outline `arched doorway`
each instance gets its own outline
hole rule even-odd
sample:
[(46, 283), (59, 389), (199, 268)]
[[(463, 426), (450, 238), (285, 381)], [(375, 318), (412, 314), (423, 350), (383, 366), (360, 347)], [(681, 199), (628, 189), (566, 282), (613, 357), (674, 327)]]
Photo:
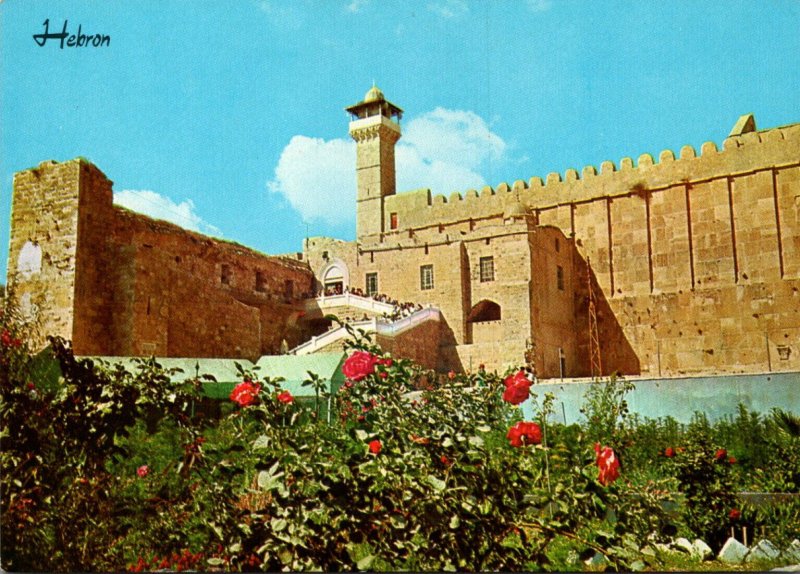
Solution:
[(349, 278), (347, 268), (343, 262), (335, 261), (328, 265), (320, 275), (321, 279), (323, 294), (327, 296), (343, 294), (349, 283)]

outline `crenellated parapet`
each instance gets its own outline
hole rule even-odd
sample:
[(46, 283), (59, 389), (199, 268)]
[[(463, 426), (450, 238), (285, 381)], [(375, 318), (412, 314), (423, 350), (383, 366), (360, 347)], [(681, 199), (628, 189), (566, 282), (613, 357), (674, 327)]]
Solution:
[(612, 161), (603, 161), (598, 168), (590, 164), (580, 170), (568, 169), (563, 173), (551, 172), (545, 178), (533, 177), (527, 181), (517, 180), (510, 186), (504, 182), (494, 187), (486, 186), (480, 191), (473, 189), (462, 192), (454, 191), (449, 196), (432, 194), (425, 188), (385, 198), (385, 214), (398, 213), (399, 229), (423, 227), (471, 218), (499, 217), (510, 204), (520, 202), (529, 210), (536, 211), (572, 203), (583, 203), (605, 198), (625, 196), (645, 190), (653, 192), (676, 186), (727, 178), (762, 170), (795, 165), (800, 161), (800, 123), (766, 130), (747, 132), (725, 138), (721, 149), (712, 141), (703, 143), (699, 153), (690, 145), (682, 146), (677, 155), (670, 149), (663, 150), (656, 158), (647, 153), (640, 155), (635, 162), (631, 157), (624, 157), (616, 164)]

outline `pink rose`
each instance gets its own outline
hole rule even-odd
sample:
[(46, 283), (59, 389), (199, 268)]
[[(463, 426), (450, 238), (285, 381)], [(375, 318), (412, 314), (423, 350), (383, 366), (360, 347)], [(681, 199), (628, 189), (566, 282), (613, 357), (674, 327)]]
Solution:
[(149, 473), (149, 467), (146, 465), (141, 465), (137, 470), (137, 475), (141, 478), (142, 478), (146, 477)]
[(359, 381), (363, 379), (374, 372), (375, 366), (379, 362), (379, 358), (367, 352), (361, 351), (357, 351), (349, 356), (342, 367), (343, 374), (349, 379), (355, 381)]

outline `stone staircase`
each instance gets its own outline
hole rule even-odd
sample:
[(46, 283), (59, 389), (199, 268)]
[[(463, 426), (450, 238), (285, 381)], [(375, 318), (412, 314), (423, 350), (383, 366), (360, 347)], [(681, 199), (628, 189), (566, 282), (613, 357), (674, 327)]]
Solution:
[[(393, 337), (428, 321), (440, 321), (441, 315), (439, 309), (430, 305), (398, 320), (392, 321), (376, 317), (365, 321), (350, 322), (350, 326), (356, 329), (360, 329), (368, 333)], [(288, 354), (301, 355), (315, 353), (335, 343), (346, 339), (349, 335), (345, 327), (341, 326), (320, 335), (290, 350)], [(395, 307), (369, 299), (346, 294), (323, 298), (327, 300), (342, 298), (350, 298), (349, 306), (356, 307), (364, 302), (380, 305), (388, 308), (388, 311), (379, 311), (390, 313)], [(331, 308), (346, 305), (341, 301), (327, 301)], [(357, 307), (366, 311), (371, 310), (363, 307)]]

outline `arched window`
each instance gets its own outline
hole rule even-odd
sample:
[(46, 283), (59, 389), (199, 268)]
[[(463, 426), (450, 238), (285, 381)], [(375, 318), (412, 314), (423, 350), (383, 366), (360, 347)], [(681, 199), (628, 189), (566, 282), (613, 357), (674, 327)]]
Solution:
[(493, 321), (497, 321), (501, 319), (501, 308), (497, 303), (487, 300), (482, 300), (472, 308), (468, 316), (468, 321), (474, 323)]

